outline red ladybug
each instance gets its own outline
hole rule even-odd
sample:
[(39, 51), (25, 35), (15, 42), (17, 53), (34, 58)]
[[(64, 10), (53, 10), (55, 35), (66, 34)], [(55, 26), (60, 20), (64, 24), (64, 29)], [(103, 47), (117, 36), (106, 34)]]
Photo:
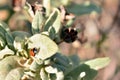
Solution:
[(29, 54), (30, 52), (30, 56), (36, 56), (34, 55), (38, 53), (38, 49), (36, 48), (32, 48), (34, 49), (30, 49)]

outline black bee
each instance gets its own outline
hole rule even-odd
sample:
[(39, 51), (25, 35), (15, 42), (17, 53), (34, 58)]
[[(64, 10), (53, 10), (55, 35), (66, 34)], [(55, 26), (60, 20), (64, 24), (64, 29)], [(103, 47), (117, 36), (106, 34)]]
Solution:
[(69, 43), (74, 42), (77, 38), (77, 36), (78, 32), (76, 30), (67, 28), (64, 28), (61, 32), (61, 36), (60, 34), (61, 40), (62, 38), (65, 42)]

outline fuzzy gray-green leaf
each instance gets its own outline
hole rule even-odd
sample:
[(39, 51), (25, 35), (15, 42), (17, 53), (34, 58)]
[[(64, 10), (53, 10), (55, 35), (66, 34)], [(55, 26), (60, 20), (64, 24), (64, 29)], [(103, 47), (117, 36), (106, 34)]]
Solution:
[(12, 69), (7, 75), (5, 79), (6, 80), (20, 80), (24, 73), (24, 68), (17, 67), (19, 68)]
[(40, 72), (41, 78), (43, 80), (49, 80), (49, 77), (47, 71), (46, 73), (43, 67)]
[(60, 1), (56, 0), (51, 0), (51, 6), (54, 7), (58, 7), (62, 5), (64, 5), (65, 6), (69, 4), (71, 0), (58, 0)]
[(14, 40), (11, 34), (7, 33), (6, 32), (5, 36), (7, 44), (10, 49), (14, 50), (14, 48), (13, 44)]
[(9, 26), (7, 24), (0, 20), (0, 27), (1, 25), (3, 29), (4, 27), (4, 31), (10, 31)]
[(51, 27), (49, 31), (49, 37), (53, 40), (54, 40), (56, 33), (55, 28), (53, 27)]
[(101, 12), (101, 8), (93, 3), (91, 3), (87, 1), (87, 2), (80, 4), (75, 4), (75, 3), (68, 6), (67, 5), (67, 10), (71, 13), (73, 13), (77, 15), (89, 14), (94, 11), (95, 12), (100, 13)]
[(22, 59), (21, 58), (17, 56), (9, 56), (7, 57), (6, 57), (0, 61), (0, 79), (5, 80), (6, 77), (11, 70), (16, 68), (21, 66), (18, 64), (18, 60)]
[(30, 39), (30, 41), (28, 45), (28, 48), (31, 49), (35, 48), (39, 49), (38, 53), (36, 54), (36, 58), (37, 57), (44, 60), (45, 59), (46, 59), (54, 55), (54, 53), (55, 55), (58, 50), (58, 48), (57, 44), (48, 37), (44, 35), (40, 34), (35, 34), (34, 36), (30, 37), (29, 41)]
[(59, 30), (61, 25), (60, 21), (61, 19), (59, 10), (55, 8), (53, 12), (52, 14), (51, 12), (51, 14), (47, 20), (44, 27), (44, 31), (48, 31), (48, 29), (52, 26), (55, 30), (57, 34)]
[(46, 9), (46, 16), (48, 17), (50, 15), (51, 7), (51, 0), (43, 0), (43, 5)]
[(1, 50), (0, 53), (0, 59), (3, 59), (5, 56), (14, 55), (14, 52), (11, 50), (6, 46), (5, 49)]
[(78, 66), (70, 71), (69, 70), (69, 74), (68, 72), (66, 76), (65, 74), (65, 79), (70, 78), (70, 76), (72, 80), (75, 79), (73, 80), (78, 80), (79, 76), (81, 72), (85, 72), (86, 75), (84, 76), (83, 80), (93, 80), (97, 73), (97, 71), (92, 69), (90, 69), (90, 67), (88, 65), (82, 64)]
[(99, 58), (91, 60), (85, 62), (85, 64), (89, 65), (92, 69), (98, 70), (107, 66), (110, 62), (110, 58), (106, 57), (104, 58)]
[(7, 32), (2, 24), (0, 26), (0, 37), (4, 39), (5, 41), (5, 35)]
[(22, 38), (20, 39), (25, 39), (25, 37), (30, 37), (32, 35), (28, 33), (23, 31), (15, 31), (11, 33), (13, 37), (13, 38), (18, 37)]
[(73, 55), (69, 56), (69, 57), (72, 63), (72, 65), (77, 66), (79, 65), (80, 59), (77, 55)]
[(37, 11), (36, 12), (36, 13), (33, 19), (32, 24), (32, 33), (34, 34), (39, 33), (41, 28), (42, 28), (44, 22), (44, 18), (41, 12)]
[(4, 49), (6, 45), (6, 43), (5, 39), (0, 36), (0, 50)]

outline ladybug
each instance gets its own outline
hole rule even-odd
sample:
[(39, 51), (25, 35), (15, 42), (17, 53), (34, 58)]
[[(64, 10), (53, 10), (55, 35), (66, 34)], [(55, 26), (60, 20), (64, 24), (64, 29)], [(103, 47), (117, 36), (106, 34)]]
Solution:
[(76, 30), (67, 28), (64, 28), (62, 31), (60, 36), (62, 40), (63, 39), (65, 42), (69, 43), (74, 42), (77, 38), (77, 36), (78, 32)]
[(38, 53), (38, 49), (36, 48), (32, 48), (34, 49), (30, 49), (29, 54), (30, 52), (30, 56), (36, 56), (34, 55)]

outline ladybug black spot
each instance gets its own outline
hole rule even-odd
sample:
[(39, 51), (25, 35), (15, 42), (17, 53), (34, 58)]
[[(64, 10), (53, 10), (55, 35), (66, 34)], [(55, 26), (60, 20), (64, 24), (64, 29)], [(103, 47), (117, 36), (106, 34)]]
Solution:
[(33, 53), (36, 54), (37, 54), (38, 50), (37, 48), (33, 48)]

